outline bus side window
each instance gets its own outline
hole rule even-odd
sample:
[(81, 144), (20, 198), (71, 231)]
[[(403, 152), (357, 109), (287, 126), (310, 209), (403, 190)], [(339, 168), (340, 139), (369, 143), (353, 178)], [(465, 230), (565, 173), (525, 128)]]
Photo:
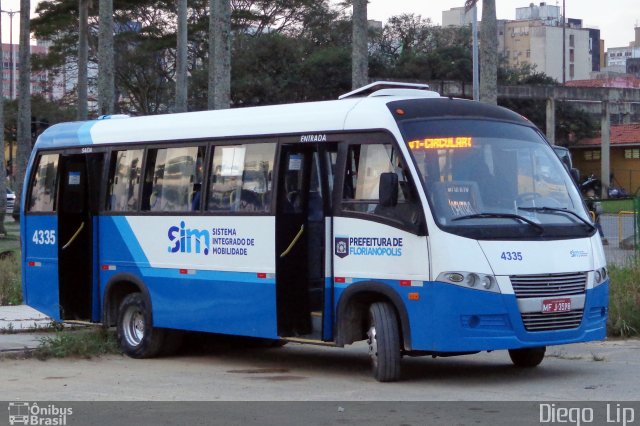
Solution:
[[(390, 144), (364, 144), (349, 146), (343, 193), (342, 210), (363, 213), (386, 218), (396, 223), (413, 228), (421, 223), (422, 214), (417, 195), (409, 178), (399, 152)], [(384, 206), (380, 202), (380, 186), (381, 176), (386, 173), (395, 173), (397, 177), (397, 204)]]
[(53, 212), (56, 208), (55, 204), (56, 198), (56, 180), (59, 154), (46, 154), (41, 156), (36, 170), (36, 174), (32, 184), (31, 193), (29, 203), (29, 211), (36, 212)]
[(270, 203), (271, 183), (276, 147), (276, 143), (257, 143), (241, 145), (215, 147), (212, 162), (207, 209), (211, 211), (261, 213), (268, 212)]
[(107, 210), (119, 212), (133, 211), (137, 210), (137, 204), (139, 193), (139, 186), (143, 152), (142, 148), (137, 150), (116, 151), (112, 153), (111, 168), (109, 178), (109, 193), (107, 199)]
[(155, 149), (150, 149), (147, 158), (142, 207), (143, 211), (165, 211), (184, 212), (199, 210), (199, 198), (198, 194), (202, 185), (202, 167), (205, 148), (196, 146), (175, 148)]

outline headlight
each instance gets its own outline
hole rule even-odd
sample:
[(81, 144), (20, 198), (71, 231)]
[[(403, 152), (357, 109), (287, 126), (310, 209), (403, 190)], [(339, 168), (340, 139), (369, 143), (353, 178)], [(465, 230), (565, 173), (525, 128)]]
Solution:
[(493, 275), (471, 272), (460, 272), (457, 271), (453, 272), (444, 272), (438, 275), (437, 281), (448, 283), (468, 288), (499, 293), (501, 292), (496, 279)]
[(606, 268), (607, 267), (603, 267), (594, 271), (593, 272), (593, 287), (595, 287), (606, 282), (606, 281), (608, 277), (608, 272)]

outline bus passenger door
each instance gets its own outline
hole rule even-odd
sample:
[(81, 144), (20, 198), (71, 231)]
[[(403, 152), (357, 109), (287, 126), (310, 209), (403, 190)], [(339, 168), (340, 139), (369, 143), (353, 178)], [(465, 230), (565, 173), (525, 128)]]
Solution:
[(97, 264), (97, 217), (104, 159), (104, 153), (63, 155), (60, 159), (60, 187), (58, 217), (58, 254), (60, 315), (62, 320), (99, 320), (99, 304)]
[(326, 285), (331, 282), (331, 266), (327, 252), (331, 241), (327, 237), (331, 232), (331, 205), (332, 171), (331, 164), (335, 156), (335, 148), (328, 144), (298, 144), (286, 144), (281, 147), (278, 175), (278, 193), (276, 213), (276, 298), (278, 326), (278, 334), (283, 337), (300, 337), (306, 339), (320, 341), (331, 335), (330, 329), (325, 331), (326, 319), (331, 317), (331, 311), (327, 312), (326, 305), (331, 309), (331, 288)]

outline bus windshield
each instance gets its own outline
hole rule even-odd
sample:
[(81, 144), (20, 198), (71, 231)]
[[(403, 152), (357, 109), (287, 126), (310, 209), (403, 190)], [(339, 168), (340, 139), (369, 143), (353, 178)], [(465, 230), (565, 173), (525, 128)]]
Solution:
[(559, 159), (537, 131), (531, 127), (510, 123), (485, 120), (459, 119), (435, 120), (414, 120), (402, 124), (403, 133), (421, 177), (437, 224), (447, 232), (478, 239), (506, 239), (517, 238), (536, 239), (585, 237), (595, 232), (578, 191)]

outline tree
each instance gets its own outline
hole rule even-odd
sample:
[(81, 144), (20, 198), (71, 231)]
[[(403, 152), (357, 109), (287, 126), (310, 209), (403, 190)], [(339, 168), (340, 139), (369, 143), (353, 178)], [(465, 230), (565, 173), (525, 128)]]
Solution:
[(187, 16), (187, 0), (178, 0), (178, 7), (177, 43), (176, 55), (177, 57), (176, 61), (175, 104), (175, 112), (187, 112), (187, 107), (188, 83), (187, 78), (188, 29), (187, 28), (188, 23)]
[(231, 71), (231, 21), (230, 0), (210, 0), (209, 37), (209, 63), (208, 86), (208, 109), (224, 109), (230, 107)]
[[(479, 36), (480, 46), (480, 100), (488, 103), (497, 104), (497, 80), (498, 58), (497, 22), (495, 0), (483, 0), (482, 5), (482, 23)], [(477, 4), (478, 0), (465, 0), (465, 8), (468, 10), (472, 8)]]
[(98, 94), (99, 114), (113, 114), (115, 107), (114, 43), (114, 37), (113, 0), (99, 0), (99, 36), (98, 57), (99, 70), (98, 79)]
[[(30, 0), (20, 0), (20, 36), (19, 55), (20, 67), (19, 71), (18, 106), (17, 147), (15, 170), (15, 188), (16, 198), (14, 208), (14, 218), (19, 218), (20, 204), (21, 205), (23, 184), (28, 160), (32, 147), (31, 124), (31, 101), (30, 90), (31, 76), (30, 53)], [(4, 198), (7, 195), (1, 194)]]
[(352, 36), (352, 89), (356, 89), (368, 84), (368, 36), (367, 6), (368, 0), (352, 0), (353, 9), (352, 22), (353, 29)]
[(77, 116), (78, 120), (87, 120), (88, 116), (88, 45), (89, 41), (88, 16), (89, 0), (79, 0), (79, 21), (78, 54), (78, 79), (77, 83), (78, 101), (78, 109)]

